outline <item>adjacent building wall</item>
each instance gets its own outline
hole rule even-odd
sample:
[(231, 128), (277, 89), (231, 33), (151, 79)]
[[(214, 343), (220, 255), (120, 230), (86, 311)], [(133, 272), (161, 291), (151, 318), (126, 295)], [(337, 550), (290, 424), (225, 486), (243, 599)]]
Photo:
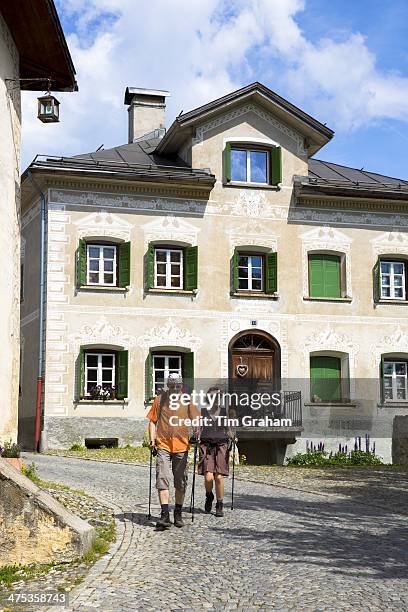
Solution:
[[(19, 308), (20, 242), (19, 230), (20, 214), (20, 180), (19, 176), (20, 156), (20, 125), (21, 121), (19, 75), (19, 61), (18, 52), (8, 29), (0, 14), (0, 186), (0, 210), (1, 214), (0, 233), (0, 248), (2, 264), (0, 271), (0, 308), (2, 323), (0, 327), (0, 386), (2, 397), (2, 406), (0, 410), (0, 443), (10, 439), (15, 440), (17, 435), (17, 420), (19, 365)], [(15, 79), (15, 82), (6, 82), (6, 79)]]

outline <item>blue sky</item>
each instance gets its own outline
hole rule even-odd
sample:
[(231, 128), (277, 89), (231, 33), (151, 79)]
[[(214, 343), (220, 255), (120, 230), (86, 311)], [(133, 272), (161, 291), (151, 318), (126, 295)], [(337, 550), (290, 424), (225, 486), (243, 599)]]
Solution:
[(168, 100), (167, 117), (168, 125), (181, 110), (188, 110), (255, 80), (259, 80), (336, 131), (333, 141), (317, 154), (319, 158), (407, 179), (408, 111), (408, 8), (406, 0), (396, 0), (386, 3), (375, 0), (342, 0), (202, 0), (195, 2), (188, 0), (58, 0), (57, 6), (76, 68), (80, 92), (75, 94), (61, 94), (61, 123), (44, 127), (35, 117), (34, 106), (35, 94), (23, 93), (23, 168), (38, 153), (69, 155), (94, 150), (104, 143), (105, 148), (127, 142), (127, 114), (122, 100), (126, 85), (170, 89), (172, 95)]

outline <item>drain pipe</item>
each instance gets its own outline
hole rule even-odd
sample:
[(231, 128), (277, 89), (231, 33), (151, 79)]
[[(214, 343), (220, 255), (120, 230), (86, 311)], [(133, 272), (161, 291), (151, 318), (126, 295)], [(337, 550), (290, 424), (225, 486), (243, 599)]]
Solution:
[(45, 195), (32, 175), (28, 170), (28, 177), (38, 193), (40, 197), (40, 287), (39, 310), (39, 341), (38, 366), (36, 404), (35, 433), (34, 444), (35, 451), (38, 452), (40, 447), (41, 425), (41, 416), (42, 418), (41, 408), (43, 389), (43, 371), (44, 325), (44, 297), (45, 275), (44, 263), (45, 261), (45, 226), (46, 222), (45, 218), (46, 208)]

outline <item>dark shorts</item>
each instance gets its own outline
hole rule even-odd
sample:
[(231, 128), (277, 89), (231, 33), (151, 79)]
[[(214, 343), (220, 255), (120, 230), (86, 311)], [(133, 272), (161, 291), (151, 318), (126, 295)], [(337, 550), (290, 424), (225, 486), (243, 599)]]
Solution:
[(210, 443), (200, 442), (200, 455), (198, 467), (198, 474), (203, 475), (207, 472), (216, 473), (226, 476), (229, 476), (229, 456), (228, 443), (224, 442), (212, 444)]

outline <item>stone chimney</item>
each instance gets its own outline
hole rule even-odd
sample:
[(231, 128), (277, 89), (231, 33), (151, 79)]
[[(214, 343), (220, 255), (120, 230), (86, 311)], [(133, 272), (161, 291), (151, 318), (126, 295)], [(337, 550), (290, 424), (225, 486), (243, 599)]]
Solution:
[(140, 88), (126, 87), (124, 103), (129, 106), (128, 110), (129, 116), (128, 142), (131, 143), (143, 136), (156, 130), (165, 128), (165, 98), (170, 95), (168, 91), (156, 90)]

